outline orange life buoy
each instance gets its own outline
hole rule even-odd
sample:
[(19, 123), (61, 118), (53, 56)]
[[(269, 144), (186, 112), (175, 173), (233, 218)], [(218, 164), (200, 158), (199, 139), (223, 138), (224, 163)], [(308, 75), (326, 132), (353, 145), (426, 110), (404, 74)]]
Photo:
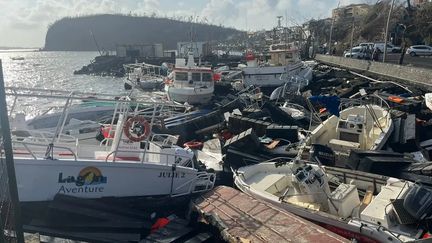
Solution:
[(202, 149), (203, 145), (203, 143), (199, 141), (189, 141), (191, 142), (187, 142), (182, 145), (185, 147), (187, 147), (191, 149)]
[(396, 96), (389, 96), (388, 99), (390, 101), (401, 104), (402, 103), (404, 102), (404, 99), (400, 97)]
[[(139, 142), (142, 141), (147, 138), (150, 133), (150, 125), (144, 117), (140, 116), (136, 116), (128, 119), (125, 123), (123, 127), (123, 131), (127, 138), (128, 137), (131, 141), (135, 142)], [(133, 136), (130, 131), (133, 127), (134, 123), (137, 123), (144, 127), (144, 131), (141, 135), (137, 136)]]

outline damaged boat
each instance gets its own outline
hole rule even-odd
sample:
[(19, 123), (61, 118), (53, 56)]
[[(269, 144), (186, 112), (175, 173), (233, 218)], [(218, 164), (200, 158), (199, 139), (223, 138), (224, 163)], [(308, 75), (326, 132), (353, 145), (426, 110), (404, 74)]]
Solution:
[(373, 150), (378, 150), (382, 149), (392, 133), (393, 128), (393, 124), (389, 110), (382, 106), (361, 102), (360, 104), (355, 101), (340, 112), (338, 110), (330, 117), (315, 128), (308, 137), (305, 144), (307, 148), (311, 149), (315, 145), (324, 145), (331, 149), (334, 153), (336, 164), (341, 164), (348, 158), (350, 150), (354, 149)]
[(173, 70), (168, 76), (167, 80), (165, 82), (165, 90), (170, 100), (183, 104), (187, 103), (191, 105), (196, 105), (207, 104), (212, 99), (214, 91), (213, 72), (210, 67), (197, 66), (194, 62), (193, 52), (189, 52), (188, 55), (187, 63), (185, 63), (186, 60), (182, 58), (176, 58), (175, 68)]
[[(90, 97), (71, 94), (65, 98), (61, 92), (46, 91), (44, 95), (38, 90), (33, 97), (42, 97), (56, 100), (61, 99), (65, 100), (64, 108), (54, 132), (49, 132), (37, 130), (12, 130), (12, 139), (19, 199), (22, 203), (45, 202), (53, 200), (56, 194), (63, 194), (83, 198), (101, 199), (108, 198), (132, 198), (161, 197), (168, 198), (186, 196), (210, 190), (214, 186), (215, 175), (206, 171), (197, 162), (192, 151), (176, 146), (176, 137), (162, 134), (154, 134), (151, 129), (157, 122), (154, 116), (149, 119), (140, 113), (140, 107), (146, 107), (153, 106), (153, 114), (157, 112), (159, 106), (173, 106), (169, 103), (153, 103), (146, 101), (133, 101), (127, 97), (123, 97), (117, 100), (107, 98), (102, 94), (97, 97)], [(99, 124), (103, 132), (103, 138), (100, 142), (95, 139), (97, 133), (93, 132), (93, 139), (81, 141), (71, 135), (64, 134), (62, 130), (67, 119), (70, 100), (90, 100), (94, 101), (116, 103), (112, 118), (107, 124)], [(24, 92), (11, 92), (6, 94), (20, 97), (32, 97), (32, 93), (28, 90)]]
[(258, 62), (254, 55), (251, 52), (246, 55), (247, 66), (242, 68), (243, 76), (243, 82), (246, 87), (253, 85), (254, 86), (273, 89), (288, 83), (290, 88), (294, 90), (298, 90), (307, 85), (312, 78), (312, 69), (301, 61), (298, 49), (292, 44), (288, 43), (272, 44), (270, 46), (268, 63)]
[(428, 224), (432, 213), (432, 189), (426, 186), (394, 178), (368, 173), (339, 168), (317, 165), (298, 160), (291, 162), (278, 158), (279, 162), (269, 161), (258, 164), (240, 168), (234, 173), (235, 184), (240, 190), (255, 197), (269, 202), (288, 211), (318, 224), (344, 237), (362, 242), (406, 242), (430, 237)]

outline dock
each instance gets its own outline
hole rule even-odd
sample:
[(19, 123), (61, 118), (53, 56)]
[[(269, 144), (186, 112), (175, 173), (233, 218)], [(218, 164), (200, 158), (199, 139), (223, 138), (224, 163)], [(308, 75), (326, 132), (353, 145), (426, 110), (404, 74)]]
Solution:
[(255, 199), (250, 196), (230, 187), (220, 186), (205, 194), (201, 195), (191, 203), (191, 210), (196, 213), (203, 219), (220, 230), (222, 238), (228, 242), (328, 242), (349, 242), (348, 240), (329, 231), (321, 227), (292, 214), (267, 203)]

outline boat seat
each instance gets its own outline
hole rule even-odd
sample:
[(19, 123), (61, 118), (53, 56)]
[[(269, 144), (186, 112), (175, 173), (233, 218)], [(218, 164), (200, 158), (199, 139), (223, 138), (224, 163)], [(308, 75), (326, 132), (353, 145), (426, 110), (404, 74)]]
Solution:
[(393, 186), (382, 186), (380, 192), (366, 207), (361, 213), (361, 219), (366, 221), (377, 225), (381, 225), (387, 228), (393, 224), (392, 216), (389, 215), (393, 212), (393, 206), (391, 203), (391, 199), (395, 199), (399, 194), (403, 196), (407, 189), (408, 188)]
[(360, 144), (356, 142), (353, 142), (336, 139), (331, 139), (329, 142), (329, 146), (334, 150), (339, 151), (343, 151), (347, 150), (356, 149), (360, 148)]
[(246, 182), (248, 184), (252, 187), (259, 191), (264, 191), (275, 184), (277, 182), (285, 176), (284, 174), (270, 174), (263, 172), (259, 173), (258, 173), (254, 176), (248, 179)]

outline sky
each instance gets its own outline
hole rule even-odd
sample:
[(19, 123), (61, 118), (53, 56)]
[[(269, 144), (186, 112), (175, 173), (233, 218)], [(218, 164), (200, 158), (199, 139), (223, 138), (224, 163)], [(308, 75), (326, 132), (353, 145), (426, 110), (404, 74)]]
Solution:
[[(269, 29), (277, 25), (276, 15), (287, 16), (282, 22), (283, 25), (293, 25), (302, 23), (312, 18), (316, 19), (330, 17), (332, 8), (337, 7), (339, 0), (0, 0), (0, 47), (43, 47), (48, 26), (57, 20), (69, 16), (79, 16), (92, 14), (111, 13), (150, 15), (154, 13), (159, 16), (176, 17), (188, 17), (192, 16), (199, 21), (245, 30), (254, 30)], [(340, 0), (340, 5), (344, 6), (353, 3), (365, 2), (373, 0)]]

